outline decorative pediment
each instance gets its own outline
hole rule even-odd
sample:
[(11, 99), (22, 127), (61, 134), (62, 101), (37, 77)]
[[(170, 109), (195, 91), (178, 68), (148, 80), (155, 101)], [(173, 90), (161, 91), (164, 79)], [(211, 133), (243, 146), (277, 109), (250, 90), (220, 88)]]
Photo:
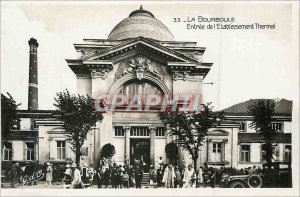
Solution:
[(189, 62), (196, 62), (198, 61), (194, 59), (176, 51), (152, 41), (149, 39), (141, 37), (139, 37), (128, 41), (126, 41), (121, 44), (104, 49), (98, 52), (95, 52), (95, 56), (93, 53), (89, 52), (92, 55), (88, 57), (87, 56), (86, 60), (108, 60), (115, 59), (116, 56), (120, 56), (124, 53), (136, 50), (142, 51), (146, 51), (157, 55), (162, 57), (167, 61)]
[(163, 72), (162, 74), (162, 69), (156, 62), (151, 60), (145, 56), (144, 56), (140, 54), (129, 59), (123, 60), (125, 61), (120, 62), (119, 66), (115, 75), (115, 80), (119, 79), (120, 78), (124, 75), (130, 73), (135, 73), (137, 78), (140, 79), (142, 79), (145, 72), (151, 73), (152, 74), (160, 78), (162, 78)]
[(208, 134), (208, 135), (213, 136), (228, 136), (229, 134), (229, 132), (225, 130), (218, 129), (216, 130), (210, 131)]
[(141, 37), (136, 38), (123, 41), (119, 41), (116, 43), (106, 42), (94, 44), (86, 44), (76, 45), (76, 49), (82, 52), (83, 56), (79, 59), (67, 59), (69, 67), (76, 73), (87, 75), (91, 74), (94, 77), (106, 78), (106, 71), (91, 70), (94, 69), (110, 69), (121, 62), (122, 63), (115, 78), (116, 80), (127, 73), (134, 72), (136, 73), (139, 79), (143, 78), (143, 72), (149, 72), (157, 76), (162, 77), (159, 68), (154, 62), (146, 58), (141, 58), (132, 59), (126, 62), (126, 58), (134, 56), (135, 57), (139, 54), (143, 54), (155, 61), (166, 65), (166, 70), (171, 71), (175, 80), (181, 80), (194, 79), (194, 76), (200, 76), (204, 78), (210, 69), (211, 63), (198, 62), (198, 60), (192, 57), (188, 57), (185, 53), (178, 52), (178, 47), (173, 48), (166, 44), (153, 41), (153, 40)]

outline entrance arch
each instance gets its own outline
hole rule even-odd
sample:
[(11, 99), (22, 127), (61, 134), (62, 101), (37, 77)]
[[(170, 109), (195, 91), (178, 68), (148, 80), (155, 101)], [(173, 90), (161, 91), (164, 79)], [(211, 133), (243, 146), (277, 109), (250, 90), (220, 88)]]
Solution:
[[(118, 93), (124, 85), (125, 84), (129, 81), (134, 79), (138, 79), (135, 73), (129, 73), (116, 80), (115, 82), (111, 87), (108, 93), (108, 95), (111, 95), (118, 94)], [(146, 73), (143, 74), (143, 79), (141, 80), (149, 81), (156, 85), (163, 91), (164, 95), (171, 95), (171, 93), (168, 87), (158, 78), (146, 72)]]

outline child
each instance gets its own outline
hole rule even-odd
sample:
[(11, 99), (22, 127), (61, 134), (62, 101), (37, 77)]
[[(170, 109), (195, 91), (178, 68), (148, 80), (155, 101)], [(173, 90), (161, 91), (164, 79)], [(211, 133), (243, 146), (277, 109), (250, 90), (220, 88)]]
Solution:
[(128, 175), (127, 171), (124, 171), (122, 178), (123, 186), (123, 188), (129, 188), (129, 173)]

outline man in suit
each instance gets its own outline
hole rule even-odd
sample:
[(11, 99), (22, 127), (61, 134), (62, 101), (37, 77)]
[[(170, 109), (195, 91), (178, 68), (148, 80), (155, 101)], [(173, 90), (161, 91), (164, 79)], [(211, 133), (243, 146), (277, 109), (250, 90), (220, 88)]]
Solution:
[(135, 172), (135, 176), (136, 188), (141, 188), (141, 183), (143, 176), (143, 170), (141, 169), (139, 165), (137, 165), (136, 168)]

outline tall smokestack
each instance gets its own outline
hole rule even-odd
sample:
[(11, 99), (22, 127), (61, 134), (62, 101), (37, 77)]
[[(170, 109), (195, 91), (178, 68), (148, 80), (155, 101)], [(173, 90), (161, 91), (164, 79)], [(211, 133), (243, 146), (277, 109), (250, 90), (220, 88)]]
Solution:
[(32, 38), (28, 41), (29, 46), (30, 46), (29, 65), (29, 80), (28, 99), (28, 110), (37, 110), (38, 108), (38, 72), (37, 53), (37, 49), (39, 45), (36, 39)]

